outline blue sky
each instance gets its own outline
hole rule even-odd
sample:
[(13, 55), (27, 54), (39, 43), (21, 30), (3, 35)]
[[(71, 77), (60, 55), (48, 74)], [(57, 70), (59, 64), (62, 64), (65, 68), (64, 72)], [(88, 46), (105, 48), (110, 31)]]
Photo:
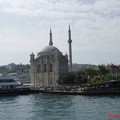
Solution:
[(18, 64), (21, 63), (25, 64), (29, 63), (29, 56), (32, 52), (36, 55), (42, 48), (48, 45), (49, 41), (49, 33), (50, 27), (52, 28), (53, 38), (53, 44), (64, 54), (68, 53), (68, 25), (71, 25), (72, 36), (73, 44), (72, 42), (73, 52), (73, 62), (81, 64), (106, 64), (111, 63), (116, 64), (120, 64), (120, 0), (0, 0), (0, 59), (0, 65), (8, 64), (13, 62)]

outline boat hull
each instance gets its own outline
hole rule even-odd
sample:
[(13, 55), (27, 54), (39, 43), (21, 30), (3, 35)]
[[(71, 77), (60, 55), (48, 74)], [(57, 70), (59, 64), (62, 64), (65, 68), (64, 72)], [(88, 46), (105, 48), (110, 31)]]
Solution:
[(0, 90), (0, 96), (6, 96), (9, 95), (7, 96), (18, 95), (24, 95), (33, 93), (33, 91), (29, 88), (17, 88), (19, 89), (14, 89), (4, 90)]

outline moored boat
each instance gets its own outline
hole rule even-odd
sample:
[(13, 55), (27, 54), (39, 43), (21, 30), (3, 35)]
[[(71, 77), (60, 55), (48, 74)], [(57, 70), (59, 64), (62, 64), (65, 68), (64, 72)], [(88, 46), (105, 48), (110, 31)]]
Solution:
[(9, 95), (19, 95), (23, 94), (21, 95), (28, 94), (32, 93), (32, 90), (29, 88), (23, 87), (22, 83), (19, 81), (13, 78), (7, 78), (4, 77), (0, 78), (0, 96)]

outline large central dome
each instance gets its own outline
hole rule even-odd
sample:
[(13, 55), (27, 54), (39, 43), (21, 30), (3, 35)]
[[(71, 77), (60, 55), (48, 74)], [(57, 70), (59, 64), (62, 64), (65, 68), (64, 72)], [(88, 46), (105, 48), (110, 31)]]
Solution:
[(49, 45), (47, 46), (40, 51), (40, 52), (44, 52), (51, 53), (58, 51), (56, 52), (60, 52), (59, 49), (54, 46)]
[(39, 57), (40, 56), (44, 54), (54, 54), (56, 52), (60, 53), (59, 49), (54, 46), (49, 45), (47, 46), (40, 51), (37, 56)]

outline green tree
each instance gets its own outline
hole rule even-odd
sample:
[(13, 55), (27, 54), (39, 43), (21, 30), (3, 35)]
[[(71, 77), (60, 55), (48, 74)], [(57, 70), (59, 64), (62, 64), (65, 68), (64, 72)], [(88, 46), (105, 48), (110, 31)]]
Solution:
[(106, 74), (105, 78), (104, 76), (104, 81), (108, 81), (113, 79), (112, 74), (108, 73), (109, 74)]
[(69, 73), (60, 77), (58, 81), (58, 84), (74, 84), (75, 74), (76, 73), (71, 73), (73, 72)]
[(93, 76), (95, 77), (91, 79), (90, 82), (91, 84), (100, 83), (101, 81), (101, 76), (97, 75), (95, 76)]
[(87, 68), (86, 70), (89, 78), (87, 79), (92, 79), (96, 74), (97, 76), (97, 70), (93, 68)]
[(99, 68), (98, 73), (99, 75), (104, 76), (108, 73), (109, 73), (109, 70), (103, 65), (99, 65), (98, 68)]

